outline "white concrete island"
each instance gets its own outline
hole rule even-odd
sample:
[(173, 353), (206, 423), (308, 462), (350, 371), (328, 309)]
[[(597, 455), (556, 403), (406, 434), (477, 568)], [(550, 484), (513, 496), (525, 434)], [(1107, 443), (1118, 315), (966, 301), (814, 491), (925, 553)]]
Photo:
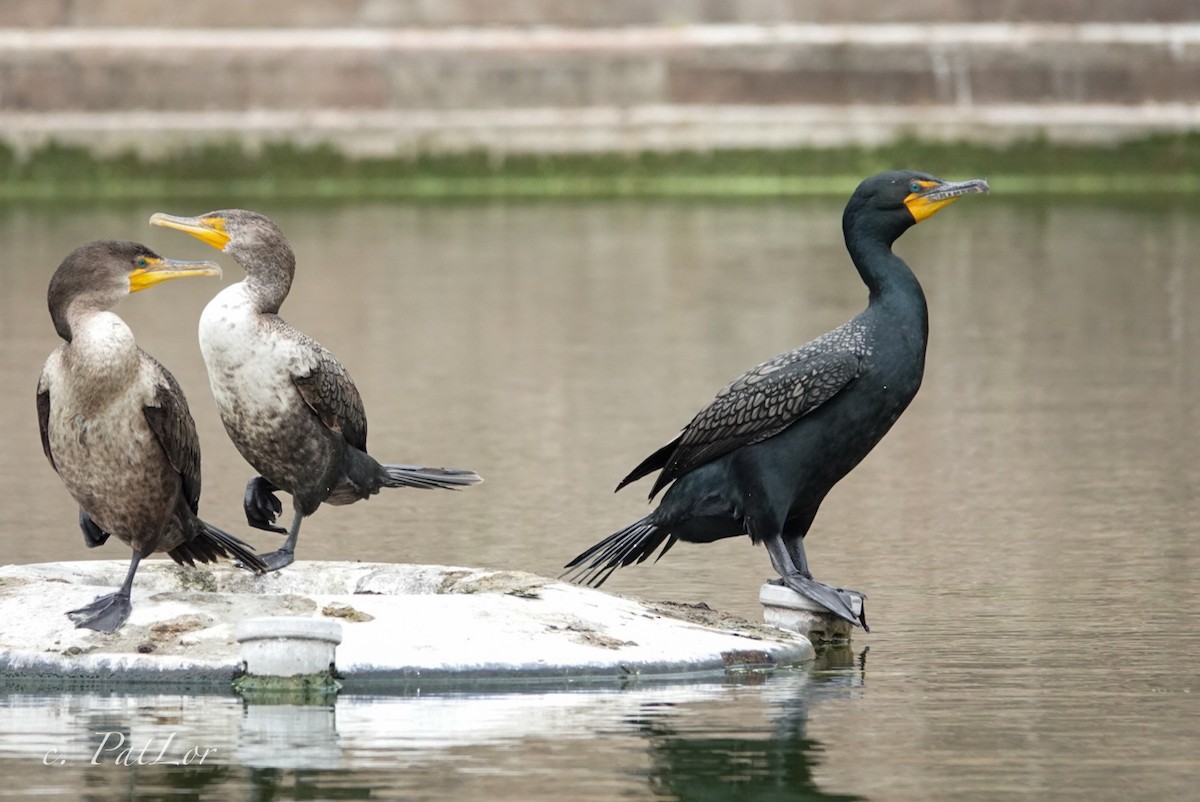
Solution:
[(312, 618), (341, 624), (341, 643), (336, 647), (335, 674), (345, 686), (422, 681), (518, 681), (599, 682), (769, 670), (805, 664), (815, 658), (813, 646), (805, 636), (699, 607), (626, 598), (521, 572), (442, 566), (344, 562), (298, 562), (278, 572), (259, 577), (229, 566), (186, 568), (158, 559), (142, 562), (134, 584), (132, 616), (118, 632), (108, 634), (75, 628), (65, 613), (117, 588), (128, 570), (126, 561), (61, 562), (0, 567), (0, 675), (7, 679), (60, 682), (227, 684), (244, 671), (235, 631), (240, 622), (268, 618)]

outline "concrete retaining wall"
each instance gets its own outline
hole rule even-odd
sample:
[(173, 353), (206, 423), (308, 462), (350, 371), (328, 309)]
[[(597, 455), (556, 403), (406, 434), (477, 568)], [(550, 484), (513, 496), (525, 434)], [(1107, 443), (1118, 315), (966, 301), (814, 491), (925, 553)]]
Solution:
[(429, 26), (523, 26), (606, 27), (632, 25), (758, 24), (802, 23), (985, 22), (1176, 22), (1200, 19), (1200, 6), (1190, 0), (917, 0), (895, 0), (891, 2), (847, 2), (843, 0), (571, 0), (252, 0), (207, 0), (195, 3), (155, 0), (0, 0), (0, 27), (224, 27), (229, 28)]
[(17, 111), (231, 110), (579, 108), (610, 105), (714, 105), (1120, 103), (1200, 102), (1200, 24), (1181, 26), (824, 26), (603, 29), (587, 31), (417, 31), (413, 30), (253, 31), (146, 31), (141, 29), (28, 32), (0, 31), (0, 108)]
[[(341, 28), (331, 29), (97, 28), (0, 29), (0, 136), (21, 150), (51, 139), (151, 152), (210, 141), (330, 141), (353, 153), (410, 153), (471, 149), (553, 151), (793, 146), (883, 142), (901, 135), (1003, 141), (1040, 134), (1061, 139), (1108, 141), (1159, 131), (1191, 130), (1200, 111), (1200, 24), (1019, 24), (985, 23), (922, 25), (699, 25), (605, 28)], [(377, 7), (366, 2), (330, 4), (341, 9)]]

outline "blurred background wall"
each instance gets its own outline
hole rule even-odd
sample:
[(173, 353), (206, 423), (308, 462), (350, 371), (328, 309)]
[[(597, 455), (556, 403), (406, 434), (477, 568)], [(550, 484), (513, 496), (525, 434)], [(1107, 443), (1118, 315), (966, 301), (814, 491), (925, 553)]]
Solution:
[(821, 0), (609, 0), (209, 0), (195, 4), (154, 0), (0, 0), (0, 140), (20, 153), (52, 141), (85, 146), (100, 154), (130, 149), (149, 156), (205, 144), (330, 143), (356, 155), (403, 155), (483, 150), (499, 153), (781, 148), (886, 143), (902, 137), (1003, 143), (1026, 138), (1103, 143), (1200, 127), (1200, 3), (1177, 0), (900, 0), (886, 3)]

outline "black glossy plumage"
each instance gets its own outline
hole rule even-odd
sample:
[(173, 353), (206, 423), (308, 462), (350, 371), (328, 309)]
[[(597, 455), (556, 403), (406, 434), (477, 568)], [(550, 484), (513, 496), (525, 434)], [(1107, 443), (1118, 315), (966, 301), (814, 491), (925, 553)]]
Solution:
[(566, 564), (575, 579), (598, 587), (619, 567), (646, 561), (661, 546), (660, 558), (678, 540), (701, 543), (744, 534), (764, 543), (782, 583), (864, 628), (865, 618), (854, 610), (854, 596), (866, 596), (814, 581), (809, 571), (803, 541), (827, 492), (876, 445), (916, 394), (922, 380), (928, 325), (925, 297), (916, 278), (890, 246), (908, 228), (964, 194), (988, 189), (983, 181), (948, 183), (924, 173), (894, 170), (863, 181), (849, 200), (843, 216), (843, 231), (848, 251), (870, 293), (867, 308), (847, 323), (798, 348), (760, 364), (726, 386), (676, 437), (637, 466), (616, 488), (660, 470), (649, 498), (667, 488), (656, 510), (591, 547)]

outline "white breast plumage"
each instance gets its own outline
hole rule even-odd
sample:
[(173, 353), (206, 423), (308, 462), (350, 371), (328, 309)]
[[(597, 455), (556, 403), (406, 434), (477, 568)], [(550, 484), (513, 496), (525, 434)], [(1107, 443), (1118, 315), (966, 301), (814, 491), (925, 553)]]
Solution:
[(282, 419), (287, 408), (294, 408), (300, 401), (291, 379), (293, 375), (306, 373), (311, 358), (283, 328), (271, 325), (255, 309), (243, 282), (222, 290), (206, 307), (201, 316), (199, 328), (199, 342), (219, 411), (226, 427), (239, 430), (246, 426), (263, 426)]

